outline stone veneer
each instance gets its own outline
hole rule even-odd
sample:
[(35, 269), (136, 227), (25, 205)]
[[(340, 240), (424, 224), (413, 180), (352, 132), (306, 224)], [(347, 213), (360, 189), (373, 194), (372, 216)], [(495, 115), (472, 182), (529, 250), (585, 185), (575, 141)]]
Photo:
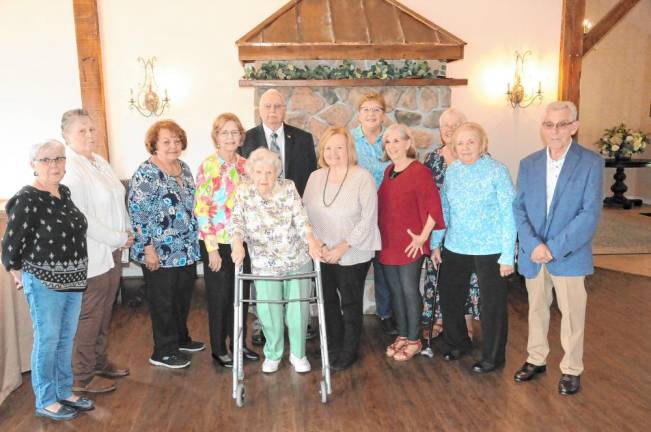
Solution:
[[(439, 142), (439, 117), (444, 110), (450, 107), (451, 91), (449, 86), (388, 86), (384, 87), (276, 87), (285, 97), (287, 106), (286, 123), (311, 132), (315, 138), (315, 143), (318, 143), (318, 139), (329, 126), (335, 126), (353, 128), (358, 125), (357, 114), (357, 103), (363, 95), (372, 91), (381, 93), (384, 97), (387, 105), (385, 126), (396, 122), (408, 125), (413, 131), (417, 148), (425, 149)], [(258, 111), (259, 98), (268, 88), (256, 87), (254, 103), (256, 125), (260, 122)]]

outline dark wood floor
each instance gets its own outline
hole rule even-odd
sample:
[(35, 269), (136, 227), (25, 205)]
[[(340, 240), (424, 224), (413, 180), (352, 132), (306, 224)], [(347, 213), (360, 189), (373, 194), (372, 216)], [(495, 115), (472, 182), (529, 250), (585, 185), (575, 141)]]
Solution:
[[(351, 369), (333, 376), (333, 393), (327, 405), (321, 404), (318, 393), (319, 361), (312, 360), (314, 369), (310, 374), (298, 376), (285, 359), (279, 372), (269, 377), (260, 373), (260, 363), (246, 363), (247, 400), (244, 408), (237, 408), (230, 396), (231, 371), (213, 365), (208, 351), (194, 355), (192, 366), (187, 370), (173, 371), (152, 367), (146, 362), (152, 345), (146, 308), (131, 309), (119, 306), (113, 321), (111, 352), (115, 360), (131, 367), (131, 375), (119, 381), (117, 392), (94, 397), (98, 409), (67, 423), (58, 423), (34, 418), (30, 374), (24, 374), (24, 384), (0, 406), (0, 432), (45, 430), (112, 431), (408, 431), (430, 430), (481, 431), (640, 431), (651, 429), (651, 279), (599, 269), (587, 282), (589, 294), (585, 351), (585, 369), (582, 392), (572, 397), (562, 397), (557, 392), (561, 351), (559, 337), (559, 313), (554, 310), (550, 331), (551, 348), (547, 374), (530, 383), (516, 385), (511, 376), (525, 359), (527, 302), (523, 294), (512, 293), (510, 297), (510, 328), (506, 369), (487, 376), (474, 376), (468, 370), (473, 361), (473, 355), (453, 364), (442, 362), (439, 351), (434, 359), (419, 357), (407, 363), (397, 363), (384, 357), (383, 352), (388, 339), (381, 334), (377, 321), (372, 316), (365, 319), (361, 361)], [(207, 319), (203, 299), (203, 290), (199, 285), (190, 319), (191, 331), (196, 339), (207, 340)], [(309, 342), (309, 350), (316, 348), (316, 342)]]

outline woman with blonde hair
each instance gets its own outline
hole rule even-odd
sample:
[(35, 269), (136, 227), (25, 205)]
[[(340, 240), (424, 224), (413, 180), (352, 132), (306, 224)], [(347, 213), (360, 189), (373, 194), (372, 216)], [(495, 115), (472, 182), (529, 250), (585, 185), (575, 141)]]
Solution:
[(429, 169), (415, 159), (416, 153), (413, 136), (409, 128), (401, 124), (393, 124), (386, 129), (383, 136), (385, 159), (391, 161), (385, 172), (378, 194), (379, 204), (379, 224), (382, 240), (382, 249), (379, 255), (392, 296), (393, 309), (398, 329), (398, 336), (386, 351), (386, 355), (398, 361), (405, 361), (410, 359), (421, 350), (422, 346), (419, 333), (422, 304), (419, 286), (422, 265), (425, 255), (429, 254), (429, 236), (433, 229), (439, 230), (444, 227), (439, 194)]
[[(227, 337), (232, 337), (233, 327), (234, 264), (231, 258), (231, 235), (227, 228), (230, 221), (237, 186), (246, 178), (245, 167), (246, 160), (236, 152), (244, 141), (245, 131), (238, 117), (231, 113), (223, 113), (214, 120), (211, 133), (215, 151), (202, 162), (197, 172), (194, 214), (197, 218), (201, 252), (204, 268), (204, 275), (212, 356), (217, 363), (225, 367), (232, 367), (233, 360), (227, 349), (226, 342)], [(243, 351), (245, 358), (258, 361), (259, 355), (243, 345)], [(249, 303), (244, 303), (244, 317), (247, 313)], [(245, 290), (250, 286), (246, 283)]]
[(445, 182), (441, 194), (447, 232), (437, 231), (432, 235), (431, 244), (433, 251), (431, 257), (435, 264), (443, 262), (440, 275), (440, 296), (442, 313), (445, 318), (444, 347), (444, 361), (456, 360), (470, 350), (471, 344), (467, 331), (464, 316), (470, 276), (475, 271), (479, 279), (482, 299), (480, 307), (482, 336), (481, 358), (471, 367), (474, 373), (486, 373), (504, 366), (508, 324), (506, 303), (508, 286), (505, 278), (514, 271), (514, 262), (516, 230), (512, 206), (515, 194), (510, 174), (505, 166), (488, 155), (488, 139), (485, 131), (479, 124), (468, 122), (458, 127), (452, 138), (452, 149), (457, 159), (447, 169)]
[(364, 283), (372, 258), (382, 245), (377, 224), (377, 195), (373, 178), (369, 172), (358, 165), (354, 143), (348, 130), (344, 128), (328, 128), (320, 138), (318, 152), (319, 170), (313, 172), (308, 180), (303, 199), (315, 236), (321, 247), (322, 263), (321, 267), (327, 331), (329, 348), (332, 352), (331, 368), (336, 371), (348, 368), (357, 360), (359, 342), (362, 328)]

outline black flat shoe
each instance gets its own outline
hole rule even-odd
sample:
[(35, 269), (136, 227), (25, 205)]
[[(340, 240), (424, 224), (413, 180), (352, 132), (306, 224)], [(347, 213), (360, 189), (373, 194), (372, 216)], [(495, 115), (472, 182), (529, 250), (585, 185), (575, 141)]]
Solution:
[(219, 356), (215, 354), (212, 354), (213, 359), (219, 364), (223, 367), (228, 368), (232, 368), (233, 366), (233, 360), (230, 355), (227, 354)]
[(491, 372), (503, 367), (504, 366), (503, 362), (502, 364), (494, 365), (479, 361), (475, 363), (474, 363), (471, 369), (472, 372), (478, 374), (482, 374)]
[(242, 351), (244, 359), (251, 361), (259, 361), (260, 357), (258, 353), (257, 353), (245, 346), (243, 346)]
[(515, 381), (520, 383), (528, 381), (532, 379), (537, 375), (546, 371), (546, 365), (537, 366), (527, 362), (525, 362), (523, 366), (515, 373), (514, 378)]
[(452, 350), (444, 353), (442, 357), (444, 361), (453, 361), (457, 360), (461, 358), (463, 354), (461, 351), (456, 350)]
[(266, 342), (266, 339), (261, 329), (258, 332), (254, 332), (252, 336), (252, 344), (255, 346), (264, 346)]
[(559, 382), (559, 393), (562, 395), (572, 395), (577, 393), (580, 389), (580, 376), (571, 375), (567, 374), (563, 374)]
[(380, 318), (380, 319), (382, 330), (385, 334), (389, 335), (394, 336), (398, 334), (398, 331), (395, 325), (392, 317), (387, 317), (389, 318)]
[(349, 368), (356, 362), (357, 358), (355, 357), (350, 357), (343, 355), (338, 357), (331, 363), (330, 368), (333, 372), (337, 372), (342, 371)]
[(65, 399), (57, 401), (62, 405), (70, 407), (75, 409), (78, 411), (92, 411), (95, 407), (93, 401), (85, 397), (80, 397), (75, 401), (70, 401)]

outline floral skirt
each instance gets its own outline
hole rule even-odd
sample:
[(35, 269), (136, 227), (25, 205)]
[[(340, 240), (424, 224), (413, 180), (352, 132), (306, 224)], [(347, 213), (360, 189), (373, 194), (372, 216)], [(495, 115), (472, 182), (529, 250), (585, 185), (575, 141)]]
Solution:
[[(426, 278), (424, 288), (423, 310), (421, 320), (424, 326), (442, 320), (442, 315), (440, 305), (439, 290), (437, 285), (438, 271), (429, 257), (425, 258), (426, 268)], [(480, 316), (480, 294), (477, 275), (474, 272), (471, 276), (469, 283), (470, 284), (469, 293), (465, 306), (466, 311), (466, 315), (471, 315), (474, 319), (479, 320)]]

